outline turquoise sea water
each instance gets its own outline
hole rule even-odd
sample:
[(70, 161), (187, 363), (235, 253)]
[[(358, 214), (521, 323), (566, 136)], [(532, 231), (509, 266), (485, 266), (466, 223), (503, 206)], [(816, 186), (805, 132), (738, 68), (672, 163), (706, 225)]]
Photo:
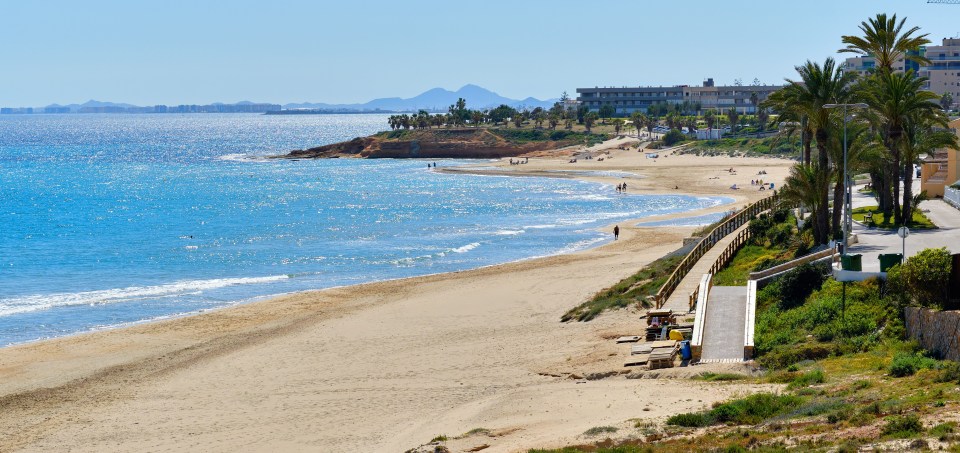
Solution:
[[(383, 129), (387, 115), (262, 116), (264, 115), (1, 115), (0, 129), (0, 346), (196, 312), (289, 292), (466, 269), (583, 249), (610, 239), (597, 228), (619, 220), (696, 209), (731, 201), (701, 197), (617, 195), (611, 186), (562, 179), (448, 175), (430, 171), (423, 160), (333, 160), (269, 161), (250, 158), (353, 138)], [(456, 161), (437, 161), (439, 167), (463, 164)]]

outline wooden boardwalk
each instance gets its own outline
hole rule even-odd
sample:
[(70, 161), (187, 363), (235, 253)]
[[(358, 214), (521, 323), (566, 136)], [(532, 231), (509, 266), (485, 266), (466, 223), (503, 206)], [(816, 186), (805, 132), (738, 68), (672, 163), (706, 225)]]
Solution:
[(749, 224), (747, 223), (738, 229), (717, 241), (715, 245), (701, 257), (679, 284), (662, 308), (666, 309), (670, 309), (676, 312), (686, 313), (690, 310), (689, 299), (690, 295), (698, 286), (703, 275), (709, 272), (714, 263), (724, 251), (729, 244), (733, 242), (740, 231), (747, 229)]

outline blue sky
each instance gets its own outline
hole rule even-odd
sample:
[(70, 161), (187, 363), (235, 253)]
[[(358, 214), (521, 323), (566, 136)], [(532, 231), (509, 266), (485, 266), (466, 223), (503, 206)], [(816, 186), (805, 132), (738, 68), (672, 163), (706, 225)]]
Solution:
[(840, 35), (858, 33), (858, 23), (879, 12), (896, 13), (929, 34), (934, 43), (960, 33), (960, 5), (927, 4), (925, 0), (845, 0), (704, 2), (687, 0), (645, 1), (490, 0), (481, 2), (375, 1), (181, 1), (177, 0), (103, 1), (4, 0), (0, 5), (0, 106), (32, 106), (100, 100), (143, 105), (251, 101), (284, 103), (304, 101), (342, 103), (363, 102), (379, 97), (410, 97), (437, 86), (454, 89), (471, 82), (512, 98), (552, 98), (578, 87), (695, 84), (710, 76), (723, 85), (737, 79), (775, 83), (793, 74), (793, 67), (807, 59), (822, 60), (841, 48)]

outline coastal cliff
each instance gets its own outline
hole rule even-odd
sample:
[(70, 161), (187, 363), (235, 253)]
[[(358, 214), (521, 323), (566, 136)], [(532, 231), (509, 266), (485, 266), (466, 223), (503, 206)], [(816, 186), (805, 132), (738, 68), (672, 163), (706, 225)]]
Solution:
[(576, 145), (591, 144), (607, 139), (605, 134), (587, 134), (565, 130), (461, 128), (454, 129), (397, 130), (379, 133), (368, 137), (359, 137), (349, 141), (301, 150), (295, 150), (277, 158), (331, 158), (348, 157), (371, 158), (491, 158), (514, 157)]

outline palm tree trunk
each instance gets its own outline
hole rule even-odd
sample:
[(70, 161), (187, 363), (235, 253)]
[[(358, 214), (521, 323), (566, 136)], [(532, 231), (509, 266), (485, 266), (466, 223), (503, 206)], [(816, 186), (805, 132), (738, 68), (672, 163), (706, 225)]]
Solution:
[(903, 225), (909, 225), (912, 221), (912, 200), (913, 196), (912, 191), (913, 169), (911, 163), (906, 163), (910, 168), (904, 168), (904, 184), (901, 220), (903, 220)]
[[(820, 237), (816, 238), (819, 244), (826, 244), (830, 239), (829, 234), (830, 230), (829, 225), (829, 207), (828, 192), (829, 178), (822, 178), (824, 186), (820, 187), (821, 199), (818, 208), (817, 217), (820, 233)], [(818, 158), (818, 169), (825, 174), (828, 172), (829, 166), (828, 155), (826, 150), (827, 138), (827, 133), (824, 129), (819, 129), (816, 134), (817, 138)]]

